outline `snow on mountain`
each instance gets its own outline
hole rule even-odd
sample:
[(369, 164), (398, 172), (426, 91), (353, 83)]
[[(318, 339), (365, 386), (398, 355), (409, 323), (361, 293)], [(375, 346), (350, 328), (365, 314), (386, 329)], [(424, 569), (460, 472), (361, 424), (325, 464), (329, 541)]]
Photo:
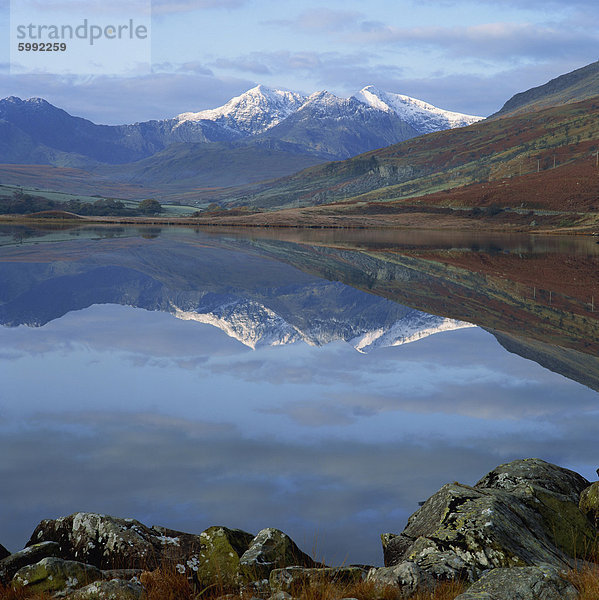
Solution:
[(468, 115), (444, 110), (423, 101), (403, 95), (379, 90), (374, 86), (370, 85), (360, 90), (354, 97), (365, 104), (386, 112), (392, 112), (423, 133), (427, 133), (452, 128), (467, 126), (483, 119), (483, 117)]
[(233, 98), (221, 107), (197, 112), (185, 112), (174, 118), (175, 128), (204, 121), (211, 121), (232, 131), (246, 135), (255, 135), (269, 130), (295, 113), (310, 110), (313, 115), (326, 117), (337, 116), (355, 116), (360, 113), (359, 106), (364, 106), (397, 116), (420, 133), (427, 133), (471, 124), (483, 118), (444, 110), (423, 101), (399, 94), (381, 91), (370, 84), (349, 98), (341, 98), (327, 91), (318, 91), (307, 97), (295, 92), (285, 91), (259, 85), (238, 96)]
[(299, 331), (270, 309), (254, 301), (248, 300), (241, 300), (227, 303), (206, 313), (186, 311), (174, 306), (175, 317), (184, 320), (191, 320), (211, 325), (220, 329), (230, 337), (253, 349), (259, 346), (273, 346), (290, 344), (302, 339)]
[[(355, 337), (355, 328), (350, 324), (333, 320), (328, 323), (321, 321), (313, 328), (303, 331), (280, 316), (271, 309), (253, 300), (241, 299), (227, 303), (203, 313), (187, 310), (172, 306), (175, 317), (184, 320), (190, 320), (211, 325), (220, 329), (230, 337), (253, 349), (264, 346), (277, 346), (290, 344), (302, 341), (312, 346), (320, 346), (339, 340), (345, 341), (362, 353), (366, 353), (377, 348), (404, 345), (441, 332), (473, 327), (472, 324), (412, 310), (387, 328), (379, 327), (365, 328)], [(347, 335), (347, 331), (352, 331), (352, 337)]]
[(264, 132), (280, 122), (298, 109), (305, 102), (305, 98), (297, 93), (269, 88), (262, 85), (258, 85), (239, 96), (232, 98), (223, 106), (194, 113), (190, 112), (180, 114), (176, 118), (179, 123), (204, 120), (213, 121), (231, 129), (252, 135)]
[(376, 348), (396, 346), (410, 343), (441, 332), (474, 327), (473, 324), (429, 314), (414, 310), (386, 329), (381, 328), (366, 332), (349, 341), (359, 352), (366, 353)]

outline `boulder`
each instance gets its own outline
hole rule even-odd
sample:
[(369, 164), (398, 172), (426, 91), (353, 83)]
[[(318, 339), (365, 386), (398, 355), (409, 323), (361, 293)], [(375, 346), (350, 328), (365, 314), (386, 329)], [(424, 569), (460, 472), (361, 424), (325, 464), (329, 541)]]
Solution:
[(240, 558), (248, 549), (253, 539), (253, 535), (241, 530), (215, 526), (209, 528), (200, 534), (201, 546), (197, 560), (182, 566), (185, 570), (181, 571), (181, 565), (176, 565), (180, 572), (185, 572), (190, 569), (194, 572), (201, 588), (211, 585), (215, 585), (224, 590), (238, 589), (239, 584)]
[(270, 587), (272, 593), (285, 592), (293, 596), (299, 597), (301, 591), (307, 588), (322, 588), (327, 585), (351, 585), (365, 580), (368, 573), (364, 568), (352, 566), (336, 568), (308, 568), (296, 566), (271, 570), (269, 579)]
[(499, 466), (483, 477), (474, 487), (486, 489), (498, 489), (510, 492), (516, 492), (524, 486), (532, 486), (567, 497), (571, 502), (578, 503), (580, 494), (589, 484), (588, 480), (575, 472), (544, 461), (540, 459), (531, 458), (516, 460)]
[(473, 487), (455, 483), (445, 485), (411, 516), (405, 529), (399, 536), (385, 536), (384, 558), (386, 566), (394, 566), (406, 561), (412, 562), (437, 579), (460, 579), (471, 582), (477, 580), (484, 570), (502, 567), (519, 567), (549, 564), (561, 569), (574, 564), (573, 557), (581, 557), (592, 545), (596, 532), (578, 507), (578, 496), (589, 483), (577, 474), (537, 459), (530, 459), (502, 465), (484, 477)]
[(58, 542), (63, 557), (91, 564), (101, 569), (126, 568), (140, 569), (145, 568), (154, 568), (163, 563), (184, 563), (197, 557), (201, 544), (200, 536), (175, 531), (161, 527), (148, 527), (133, 519), (122, 519), (100, 514), (79, 512), (69, 516), (51, 520), (44, 520), (37, 526), (27, 546), (46, 541)]
[(12, 581), (12, 585), (17, 588), (26, 588), (30, 593), (55, 592), (64, 592), (68, 593), (76, 589), (84, 586), (101, 578), (101, 571), (94, 566), (75, 561), (71, 561), (50, 557), (43, 559), (35, 564), (26, 566), (18, 570)]
[(49, 541), (33, 545), (13, 554), (12, 554), (0, 561), (0, 583), (7, 585), (12, 579), (19, 569), (28, 565), (35, 564), (44, 558), (51, 557), (61, 558), (60, 547), (58, 543)]
[(558, 570), (550, 566), (498, 568), (486, 573), (464, 593), (457, 596), (455, 600), (577, 600), (579, 596), (575, 587), (561, 576)]
[(595, 527), (599, 527), (599, 482), (595, 482), (581, 492), (579, 504), (580, 509), (589, 519), (593, 523)]
[(395, 566), (370, 569), (367, 576), (367, 581), (374, 583), (377, 588), (382, 588), (391, 587), (398, 588), (401, 592), (402, 596), (409, 597), (419, 592), (429, 592), (433, 590), (435, 586), (435, 581), (431, 575), (416, 564), (412, 562), (403, 562)]
[(81, 588), (68, 596), (69, 600), (140, 600), (143, 592), (143, 588), (140, 582), (118, 579), (114, 579), (109, 581), (97, 581)]
[(255, 581), (269, 578), (270, 572), (274, 569), (292, 566), (299, 566), (312, 568), (322, 566), (317, 564), (313, 559), (299, 549), (290, 537), (281, 531), (273, 528), (267, 528), (260, 531), (252, 541), (249, 547), (240, 558), (240, 570), (243, 581)]

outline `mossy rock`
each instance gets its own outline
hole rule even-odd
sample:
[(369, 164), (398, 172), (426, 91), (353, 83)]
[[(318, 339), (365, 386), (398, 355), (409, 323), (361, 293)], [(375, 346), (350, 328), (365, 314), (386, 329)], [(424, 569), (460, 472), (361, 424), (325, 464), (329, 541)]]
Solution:
[(437, 579), (459, 579), (474, 582), (488, 569), (535, 566), (544, 563), (560, 569), (571, 567), (577, 560), (592, 553), (596, 532), (578, 506), (578, 498), (589, 482), (577, 474), (538, 459), (526, 459), (500, 466), (488, 474), (473, 487), (455, 483), (446, 485), (424, 503), (420, 509), (410, 517), (404, 531), (398, 536), (385, 535), (383, 539), (385, 566), (393, 566), (409, 560)]
[(49, 541), (33, 545), (11, 555), (0, 561), (0, 582), (6, 585), (10, 582), (19, 569), (28, 565), (35, 564), (44, 558), (53, 557), (62, 558), (59, 543)]
[(225, 527), (214, 526), (207, 529), (200, 534), (201, 546), (197, 563), (193, 568), (201, 586), (205, 587), (211, 585), (227, 590), (236, 589), (239, 583), (240, 558), (250, 545), (254, 535), (238, 529), (229, 529)]
[(22, 567), (15, 575), (12, 581), (12, 585), (17, 588), (25, 588), (31, 593), (72, 591), (102, 578), (102, 572), (94, 566), (74, 561), (70, 561), (57, 558), (45, 558), (35, 564)]
[(599, 527), (599, 482), (595, 482), (581, 492), (579, 504), (579, 507), (583, 514), (585, 514), (591, 522), (596, 528)]
[(545, 523), (545, 529), (555, 545), (567, 555), (576, 558), (584, 559), (594, 556), (597, 542), (597, 532), (576, 503), (536, 489), (533, 494), (541, 501), (537, 508)]

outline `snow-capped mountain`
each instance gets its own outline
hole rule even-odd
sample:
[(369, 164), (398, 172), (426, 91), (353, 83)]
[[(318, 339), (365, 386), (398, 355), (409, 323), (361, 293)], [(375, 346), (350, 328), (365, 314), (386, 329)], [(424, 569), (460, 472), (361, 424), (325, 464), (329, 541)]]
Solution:
[[(211, 121), (244, 135), (254, 135), (266, 132), (296, 113), (302, 111), (309, 110), (314, 117), (326, 118), (335, 117), (345, 117), (356, 113), (355, 100), (372, 110), (393, 114), (414, 129), (416, 135), (471, 124), (483, 118), (444, 110), (423, 101), (403, 95), (378, 90), (374, 85), (367, 86), (349, 98), (341, 98), (327, 91), (318, 91), (306, 97), (298, 93), (259, 85), (230, 100), (224, 106), (198, 112), (186, 112), (175, 117), (177, 127), (183, 124)], [(372, 111), (363, 108), (362, 114)]]
[(211, 309), (205, 312), (185, 310), (172, 305), (173, 314), (179, 319), (199, 322), (217, 327), (230, 337), (253, 349), (266, 346), (280, 346), (302, 341), (312, 346), (321, 346), (336, 341), (345, 341), (362, 353), (367, 353), (374, 349), (408, 344), (438, 333), (460, 329), (474, 327), (472, 324), (411, 309), (404, 315), (389, 326), (381, 327), (374, 322), (358, 324), (351, 321), (341, 322), (337, 319), (313, 320), (308, 327), (302, 328), (287, 321), (270, 308), (258, 302), (247, 299), (239, 299)]
[(400, 94), (381, 91), (374, 86), (370, 85), (360, 90), (354, 97), (365, 104), (379, 110), (394, 113), (422, 134), (453, 128), (467, 126), (483, 119), (482, 117), (443, 110), (421, 100)]
[[(480, 118), (443, 110), (419, 100), (367, 86), (350, 98), (340, 98), (327, 91), (320, 91), (306, 97), (298, 93), (258, 85), (217, 108), (195, 112), (186, 112), (172, 118), (114, 126), (98, 125), (86, 119), (75, 117), (40, 98), (25, 100), (13, 97), (0, 100), (0, 162), (19, 164), (46, 164), (101, 169), (103, 164), (114, 165), (132, 163), (153, 157), (174, 144), (202, 144), (204, 148), (212, 148), (217, 156), (211, 160), (228, 161), (222, 155), (223, 148), (234, 151), (241, 146), (252, 149), (256, 144), (272, 144), (275, 155), (280, 141), (285, 144), (285, 156), (281, 156), (281, 162), (287, 161), (288, 167), (284, 173), (267, 169), (259, 173), (258, 179), (284, 175), (321, 161), (343, 159), (431, 132), (473, 123)], [(144, 170), (150, 174), (170, 170), (169, 159), (157, 156), (156, 163)], [(128, 165), (124, 177), (119, 170), (119, 181), (127, 182)], [(201, 182), (207, 186), (212, 183), (209, 179)]]
[(306, 99), (298, 93), (269, 88), (261, 84), (236, 97), (232, 98), (223, 106), (198, 112), (186, 112), (177, 116), (178, 126), (182, 123), (206, 120), (218, 123), (232, 130), (251, 135), (259, 134), (279, 123), (301, 107)]

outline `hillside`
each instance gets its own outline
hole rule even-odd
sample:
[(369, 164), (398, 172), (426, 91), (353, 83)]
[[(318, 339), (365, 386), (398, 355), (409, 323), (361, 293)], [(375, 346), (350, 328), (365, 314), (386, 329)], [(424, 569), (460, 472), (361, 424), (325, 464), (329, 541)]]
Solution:
[(489, 118), (495, 118), (524, 113), (584, 100), (599, 95), (599, 61), (560, 76), (543, 85), (535, 87), (515, 95), (509, 100), (504, 105), (500, 110)]
[[(226, 195), (232, 204), (245, 204), (264, 209), (317, 205), (335, 202), (404, 201), (414, 202), (414, 198), (437, 192), (447, 193), (447, 203), (451, 205), (451, 195), (463, 186), (498, 182), (511, 178), (516, 182), (521, 175), (541, 174), (539, 185), (554, 167), (594, 164), (596, 151), (599, 147), (599, 96), (581, 102), (498, 120), (487, 120), (465, 127), (426, 135), (343, 161), (315, 166), (267, 185), (241, 189)], [(465, 206), (475, 206), (479, 203), (464, 197), (460, 202)], [(537, 208), (543, 207), (543, 198), (539, 198)], [(575, 202), (568, 209), (575, 210), (577, 206)], [(580, 188), (578, 181), (570, 182)]]
[(175, 188), (188, 190), (192, 187), (221, 187), (234, 186), (282, 177), (313, 165), (321, 163), (331, 157), (305, 153), (299, 145), (273, 140), (257, 140), (250, 143), (238, 142), (204, 144), (200, 143), (184, 143), (172, 144), (160, 152), (140, 161), (123, 165), (103, 165), (93, 169), (93, 174), (117, 183), (148, 186), (163, 185), (171, 185)]

